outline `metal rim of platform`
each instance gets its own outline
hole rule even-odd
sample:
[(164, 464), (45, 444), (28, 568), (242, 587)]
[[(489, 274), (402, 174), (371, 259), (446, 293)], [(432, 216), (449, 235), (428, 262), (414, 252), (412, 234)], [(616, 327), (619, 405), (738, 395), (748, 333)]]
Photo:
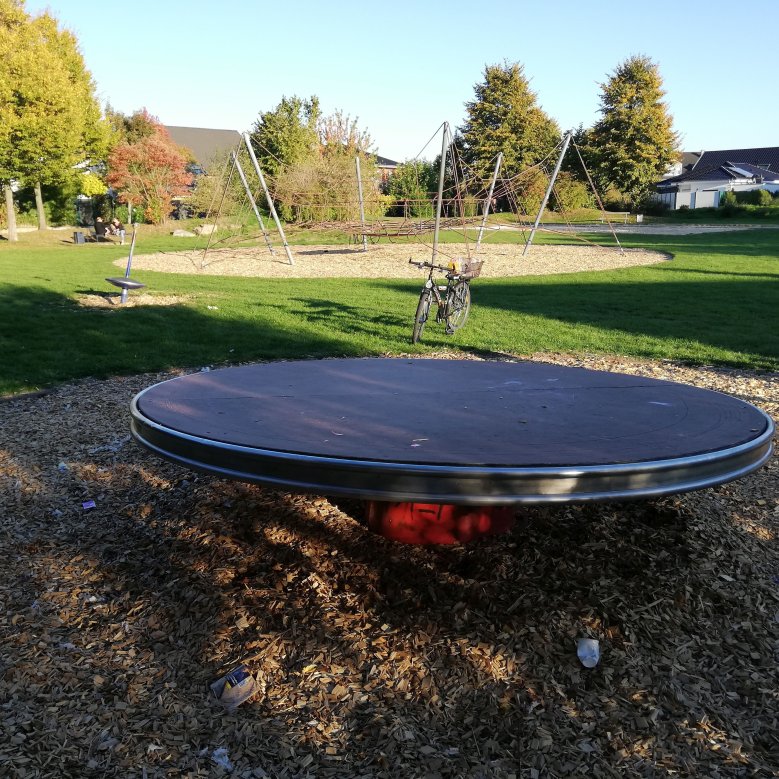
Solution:
[(285, 490), (356, 497), (369, 500), (438, 503), (476, 506), (624, 500), (650, 498), (702, 489), (737, 479), (759, 468), (770, 458), (773, 448), (774, 423), (768, 415), (757, 409), (766, 422), (766, 429), (752, 441), (711, 452), (667, 459), (593, 466), (493, 467), (412, 464), (300, 454), (232, 444), (195, 436), (161, 425), (145, 417), (139, 408), (139, 400), (151, 387), (138, 394), (131, 403), (131, 432), (139, 442), (162, 457), (194, 469), (227, 478), (262, 484)]

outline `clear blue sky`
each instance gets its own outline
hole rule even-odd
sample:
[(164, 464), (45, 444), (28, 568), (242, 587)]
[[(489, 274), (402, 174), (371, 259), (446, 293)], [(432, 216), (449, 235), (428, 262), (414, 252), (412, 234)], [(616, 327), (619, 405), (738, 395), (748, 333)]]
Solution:
[[(486, 64), (521, 61), (543, 108), (564, 128), (593, 124), (598, 116), (600, 85), (625, 57), (645, 53), (659, 64), (671, 113), (685, 151), (779, 145), (779, 103), (774, 75), (776, 52), (771, 43), (779, 33), (778, 0), (651, 2), (580, 1), (533, 2), (494, 0), (490, 3), (396, 0), (390, 3), (308, 0), (261, 2), (249, 0), (133, 0), (121, 3), (87, 3), (82, 0), (28, 0), (26, 7), (33, 14), (47, 8), (79, 38), (86, 63), (96, 82), (100, 100), (127, 114), (144, 106), (165, 124), (249, 130), (260, 112), (274, 109), (283, 95), (318, 96), (325, 114), (341, 108), (371, 134), (379, 154), (399, 161), (416, 156), (443, 121), (458, 127)], [(428, 147), (425, 157), (433, 157), (439, 149)]]

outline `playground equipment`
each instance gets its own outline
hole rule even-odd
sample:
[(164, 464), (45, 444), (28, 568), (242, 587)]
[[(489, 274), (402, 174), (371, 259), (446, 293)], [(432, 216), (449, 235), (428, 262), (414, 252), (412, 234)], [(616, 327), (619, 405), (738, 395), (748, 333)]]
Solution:
[(299, 492), (364, 498), (370, 527), (389, 538), (410, 543), (458, 543), (509, 529), (516, 505), (648, 498), (701, 489), (742, 477), (766, 463), (772, 452), (773, 421), (765, 413), (746, 402), (715, 392), (661, 380), (530, 362), (511, 363), (463, 360), (388, 359), (335, 359), (240, 366), (180, 377), (147, 388), (131, 401), (131, 429), (136, 440), (156, 454), (185, 466), (221, 476)]
[(129, 291), (139, 289), (145, 287), (146, 285), (136, 280), (130, 278), (137, 228), (137, 224), (134, 223), (126, 269), (123, 277), (109, 277), (105, 280), (121, 289), (120, 303), (124, 305), (127, 301)]
[[(258, 208), (254, 194), (238, 157), (237, 151), (233, 150), (230, 155), (230, 163), (221, 193), (219, 205), (215, 214), (211, 213), (213, 209), (213, 201), (209, 209), (208, 218), (213, 222), (214, 228), (209, 234), (208, 242), (203, 250), (201, 262), (205, 265), (207, 255), (211, 247), (222, 213), (224, 203), (232, 182), (233, 173), (237, 171), (247, 200), (250, 204), (269, 252), (275, 254), (270, 237)], [(248, 133), (243, 133), (241, 138), (264, 195), (270, 213), (282, 242), (289, 264), (294, 266), (294, 259), (264, 176), (257, 159)], [(218, 194), (215, 189), (214, 195)]]

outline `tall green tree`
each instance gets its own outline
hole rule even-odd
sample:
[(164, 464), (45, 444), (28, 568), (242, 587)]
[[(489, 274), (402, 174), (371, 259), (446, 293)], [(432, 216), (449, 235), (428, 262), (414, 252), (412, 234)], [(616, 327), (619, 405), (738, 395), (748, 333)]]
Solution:
[(295, 96), (290, 98), (284, 97), (273, 111), (261, 112), (254, 124), (250, 134), (258, 161), (264, 172), (274, 177), (284, 165), (296, 164), (316, 156), (319, 146), (318, 127), (321, 115), (318, 97), (312, 96), (308, 101)]
[(674, 130), (672, 117), (663, 98), (665, 94), (657, 64), (645, 55), (635, 55), (621, 63), (605, 83), (601, 84), (600, 119), (588, 134), (587, 143), (594, 160), (599, 181), (616, 187), (636, 206), (644, 200), (670, 164), (678, 158), (678, 137)]
[(0, 157), (2, 167), (15, 179), (35, 187), (39, 227), (45, 230), (46, 224), (40, 184), (62, 184), (78, 175), (75, 166), (102, 156), (106, 150), (108, 134), (95, 93), (94, 84), (81, 55), (76, 37), (70, 32), (60, 28), (56, 20), (46, 12), (33, 18), (25, 12), (23, 3), (16, 0), (1, 0), (3, 56), (0, 60), (0, 93), (4, 93), (3, 114), (4, 129), (0, 132)]
[(535, 94), (531, 89), (522, 65), (518, 63), (485, 66), (483, 81), (475, 85), (475, 101), (466, 103), (467, 117), (464, 125), (459, 129), (464, 157), (482, 182), (487, 181), (492, 174), (495, 159), (500, 151), (504, 154), (503, 175), (513, 175), (538, 162), (551, 152), (560, 139), (560, 128), (538, 105)]
[(3, 191), (9, 242), (18, 240), (13, 196), (12, 183), (16, 175), (13, 157), (13, 146), (12, 141), (17, 120), (17, 113), (10, 108), (14, 105), (14, 69), (12, 65), (15, 55), (19, 32), (27, 20), (23, 7), (22, 0), (0, 0), (0, 186)]

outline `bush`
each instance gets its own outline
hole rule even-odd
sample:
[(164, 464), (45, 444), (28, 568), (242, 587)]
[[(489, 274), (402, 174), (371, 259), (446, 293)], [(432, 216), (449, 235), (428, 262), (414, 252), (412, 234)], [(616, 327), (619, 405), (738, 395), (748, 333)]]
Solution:
[(753, 198), (752, 202), (758, 206), (770, 206), (773, 202), (773, 198), (770, 192), (764, 189), (757, 189), (752, 192)]
[(631, 210), (631, 204), (628, 198), (613, 186), (607, 189), (602, 195), (602, 201), (606, 210), (611, 211), (622, 212)]
[(641, 207), (641, 212), (646, 215), (651, 216), (662, 216), (667, 214), (669, 210), (668, 202), (656, 200), (646, 200)]
[(771, 194), (768, 190), (762, 189), (756, 189), (752, 190), (744, 191), (734, 193), (737, 203), (744, 205), (751, 205), (764, 206), (771, 205), (773, 201)]
[(736, 193), (729, 191), (725, 191), (720, 197), (719, 206), (718, 211), (722, 217), (729, 217), (733, 216), (741, 211)]
[(595, 202), (587, 185), (566, 171), (559, 173), (554, 189), (553, 205), (556, 211), (569, 212), (578, 209), (595, 207)]
[[(76, 223), (77, 217), (75, 201), (77, 188), (72, 180), (62, 185), (43, 185), (41, 189), (44, 203), (44, 210), (47, 223), (50, 227), (62, 225), (72, 225)], [(33, 187), (24, 187), (19, 189), (15, 196), (18, 214), (18, 224), (23, 225), (37, 225), (37, 214)]]
[[(283, 166), (276, 176), (274, 198), (278, 204), (278, 209), (283, 219), (299, 223), (340, 222), (358, 221), (360, 217), (358, 191), (354, 158), (344, 153), (318, 157)], [(363, 189), (363, 201), (366, 219), (380, 218), (385, 207), (378, 188), (373, 182), (377, 181), (375, 166), (368, 158), (361, 161)]]
[(415, 160), (402, 163), (384, 185), (385, 194), (395, 203), (392, 208), (388, 210), (387, 216), (399, 216), (407, 218), (431, 218), (434, 212), (431, 193), (437, 189), (437, 169), (433, 163)]
[(462, 201), (462, 216), (467, 218), (470, 217), (475, 217), (479, 215), (480, 211), (480, 207), (479, 200), (473, 196), (465, 196)]

